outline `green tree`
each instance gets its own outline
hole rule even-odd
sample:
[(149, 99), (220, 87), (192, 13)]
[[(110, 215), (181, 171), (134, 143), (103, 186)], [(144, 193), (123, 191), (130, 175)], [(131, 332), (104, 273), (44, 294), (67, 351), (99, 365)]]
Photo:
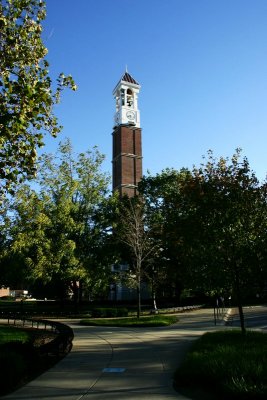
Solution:
[(74, 156), (71, 144), (67, 139), (66, 143), (61, 143), (57, 155), (44, 155), (40, 161), (39, 180), (40, 190), (36, 191), (26, 187), (17, 192), (14, 208), (16, 216), (13, 248), (23, 254), (26, 263), (31, 272), (30, 276), (34, 279), (49, 281), (56, 279), (72, 289), (75, 299), (78, 300), (78, 292), (82, 290), (81, 285), (84, 284), (91, 292), (107, 286), (106, 281), (110, 268), (105, 262), (105, 257), (100, 258), (100, 248), (104, 245), (103, 228), (99, 221), (98, 215), (108, 200), (107, 199), (109, 176), (99, 171), (104, 157), (96, 149)]
[(48, 234), (52, 223), (47, 212), (47, 200), (41, 196), (27, 185), (23, 185), (17, 190), (15, 199), (12, 208), (14, 215), (12, 227), (10, 233), (12, 239), (11, 256), (11, 261), (15, 256), (21, 260), (21, 267), (24, 266), (25, 274), (28, 278), (28, 283), (36, 280), (41, 279), (45, 282), (51, 280), (51, 271), (54, 271), (56, 265), (59, 266), (56, 262), (52, 249), (53, 242)]
[[(10, 237), (10, 233), (11, 219), (9, 215), (10, 203), (9, 199), (5, 198), (2, 204), (0, 215), (0, 277), (1, 275), (0, 285), (5, 285), (12, 284), (17, 282), (16, 278), (18, 277), (17, 271), (14, 272), (15, 268), (10, 269), (8, 264), (9, 257)], [(15, 262), (14, 265), (15, 267)]]
[(45, 1), (33, 0), (2, 0), (0, 7), (0, 50), (1, 54), (0, 61), (0, 185), (0, 199), (6, 191), (12, 191), (13, 186), (25, 177), (29, 178), (35, 175), (36, 171), (37, 148), (43, 146), (44, 133), (48, 132), (55, 137), (61, 128), (53, 112), (54, 105), (60, 101), (60, 95), (63, 88), (69, 86), (75, 91), (76, 87), (71, 76), (65, 76), (61, 73), (57, 80), (57, 89), (53, 91), (48, 69), (49, 64), (46, 59), (47, 49), (42, 41), (42, 23), (46, 16)]
[(248, 161), (245, 157), (240, 161), (241, 152), (238, 148), (231, 160), (222, 157), (218, 160), (214, 158), (212, 152), (208, 153), (208, 158), (200, 167), (194, 169), (192, 179), (185, 191), (194, 209), (191, 221), (196, 226), (198, 234), (194, 236), (192, 243), (192, 271), (197, 279), (214, 289), (221, 288), (231, 291), (239, 310), (242, 331), (245, 332), (244, 318), (242, 306), (248, 292), (259, 291), (259, 284), (263, 277), (263, 271), (261, 261), (264, 249), (259, 246), (266, 234), (267, 221), (266, 206), (266, 195), (264, 187), (260, 185), (255, 175), (251, 170)]
[(219, 295), (222, 291), (231, 294), (239, 309), (242, 330), (245, 331), (243, 309), (242, 305), (249, 292), (259, 292), (266, 276), (266, 229), (267, 225), (266, 190), (266, 185), (260, 185), (255, 175), (251, 170), (247, 158), (240, 160), (241, 152), (239, 148), (231, 159), (225, 158), (216, 159), (210, 151), (199, 168), (194, 168), (192, 172), (186, 170), (176, 171), (168, 170), (155, 177), (148, 177), (141, 184), (140, 189), (150, 206), (152, 216), (156, 213), (162, 224), (161, 237), (163, 248), (170, 261), (174, 261), (172, 270), (168, 270), (168, 275), (178, 277), (187, 288), (192, 288)]
[(179, 304), (181, 293), (186, 283), (188, 259), (188, 254), (184, 245), (185, 239), (188, 241), (190, 236), (193, 232), (188, 220), (188, 211), (185, 207), (187, 199), (183, 195), (182, 189), (192, 174), (186, 168), (179, 171), (171, 169), (167, 169), (154, 176), (149, 175), (143, 178), (139, 185), (139, 189), (146, 204), (147, 217), (157, 229), (153, 229), (153, 233), (160, 242), (161, 251), (160, 256), (157, 260), (157, 268), (161, 274), (160, 286), (165, 297), (169, 297)]
[(65, 226), (70, 232), (66, 236), (75, 243), (74, 253), (78, 259), (78, 263), (75, 268), (76, 276), (73, 270), (73, 290), (75, 294), (78, 288), (74, 284), (79, 281), (79, 292), (83, 283), (92, 294), (103, 289), (107, 284), (107, 276), (110, 270), (105, 258), (105, 255), (101, 256), (99, 249), (104, 245), (105, 229), (103, 221), (99, 216), (107, 205), (107, 199), (109, 180), (109, 176), (100, 170), (104, 157), (95, 147), (92, 151), (81, 153), (76, 157), (74, 156), (71, 143), (68, 139), (66, 142), (60, 144), (57, 158), (48, 154), (43, 158), (40, 177), (40, 182), (43, 192), (49, 195), (53, 201), (54, 215), (53, 219), (60, 222), (56, 226), (64, 232), (65, 227), (59, 227), (65, 220), (57, 214), (67, 206), (67, 211), (65, 215), (72, 219), (72, 222), (68, 221)]

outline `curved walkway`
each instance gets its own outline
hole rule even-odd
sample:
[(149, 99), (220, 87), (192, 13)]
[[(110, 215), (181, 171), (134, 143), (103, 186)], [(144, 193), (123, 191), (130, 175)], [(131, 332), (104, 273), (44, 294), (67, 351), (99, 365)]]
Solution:
[(180, 322), (172, 326), (161, 328), (134, 328), (88, 327), (78, 325), (77, 321), (67, 320), (63, 322), (71, 326), (74, 331), (74, 338), (72, 351), (62, 360), (52, 368), (33, 381), (9, 395), (1, 398), (12, 400), (32, 399), (39, 400), (152, 400), (184, 400), (188, 399), (174, 390), (172, 379), (173, 373), (183, 358), (185, 353), (195, 339), (207, 331), (221, 329), (222, 326), (214, 326), (213, 310), (196, 310), (179, 315)]

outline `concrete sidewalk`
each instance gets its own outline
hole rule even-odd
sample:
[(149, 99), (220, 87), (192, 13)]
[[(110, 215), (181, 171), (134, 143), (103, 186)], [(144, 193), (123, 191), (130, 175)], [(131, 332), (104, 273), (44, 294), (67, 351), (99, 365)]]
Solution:
[(168, 399), (179, 400), (188, 399), (174, 390), (172, 376), (193, 341), (206, 331), (220, 329), (220, 326), (214, 327), (213, 310), (199, 310), (179, 315), (180, 322), (170, 327), (149, 329), (143, 328), (84, 327), (78, 325), (76, 321), (63, 321), (74, 329), (73, 349), (62, 361), (33, 381), (13, 393), (2, 398), (12, 400), (30, 399), (41, 400), (88, 400), (119, 399), (135, 400), (164, 400)]

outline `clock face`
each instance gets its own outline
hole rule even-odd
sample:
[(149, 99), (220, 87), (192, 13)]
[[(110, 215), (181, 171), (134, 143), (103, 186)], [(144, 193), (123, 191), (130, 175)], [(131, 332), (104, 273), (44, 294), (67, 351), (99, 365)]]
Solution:
[(126, 114), (127, 118), (132, 121), (135, 120), (135, 113), (132, 111), (128, 111)]

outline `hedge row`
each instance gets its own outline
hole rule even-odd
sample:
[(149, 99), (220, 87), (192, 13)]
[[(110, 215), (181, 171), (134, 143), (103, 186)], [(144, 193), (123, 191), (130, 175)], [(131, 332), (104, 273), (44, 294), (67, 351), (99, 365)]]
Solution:
[(95, 308), (91, 310), (91, 317), (96, 318), (117, 317), (127, 317), (128, 315), (128, 309), (126, 308)]

